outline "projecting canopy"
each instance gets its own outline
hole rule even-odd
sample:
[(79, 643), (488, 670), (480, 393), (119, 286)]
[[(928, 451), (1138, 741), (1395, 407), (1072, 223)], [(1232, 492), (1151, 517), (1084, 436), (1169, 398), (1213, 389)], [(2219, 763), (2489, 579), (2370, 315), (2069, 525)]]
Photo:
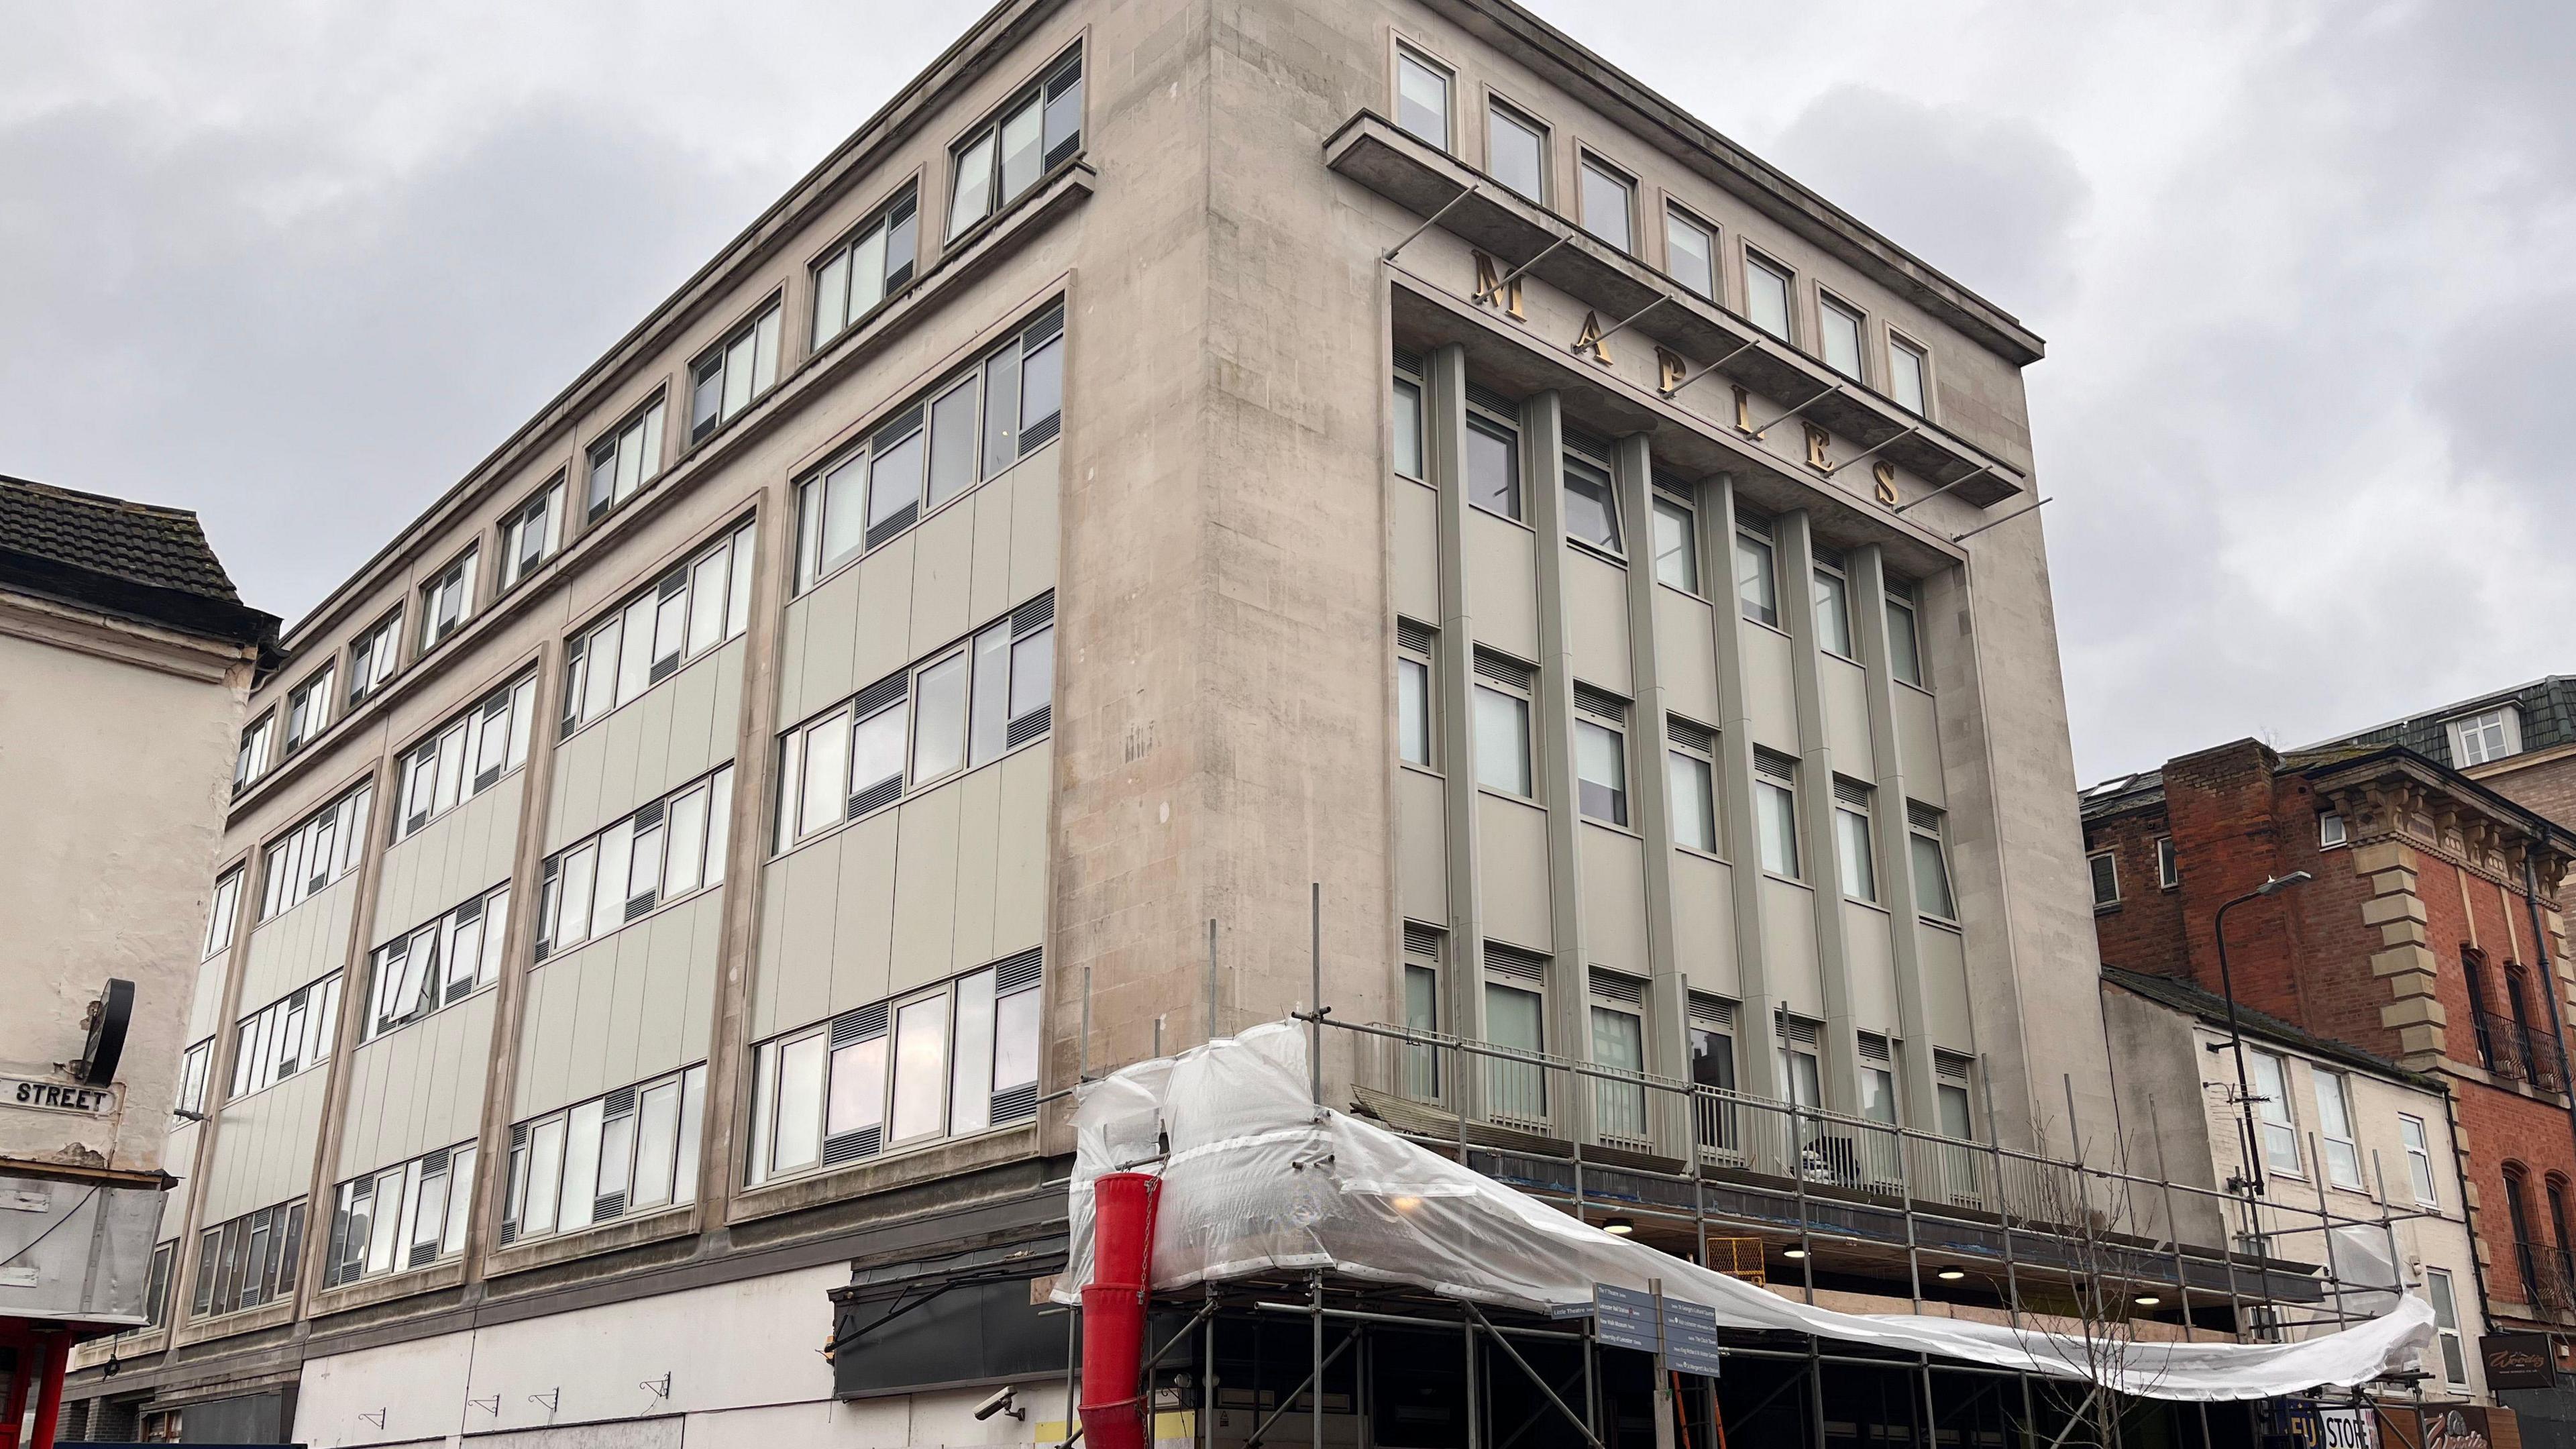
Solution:
[(1354, 1278), (1406, 1284), (1491, 1306), (1542, 1312), (1592, 1303), (1595, 1283), (1640, 1290), (1659, 1278), (1666, 1296), (1708, 1305), (1722, 1329), (1789, 1331), (2104, 1384), (2127, 1394), (2167, 1400), (2241, 1400), (2353, 1385), (2414, 1366), (2433, 1338), (2431, 1306), (2411, 1295), (2368, 1323), (2292, 1344), (2121, 1343), (2087, 1349), (2080, 1336), (1931, 1316), (1850, 1314), (1812, 1307), (1603, 1231), (1372, 1124), (1311, 1103), (1303, 1027), (1275, 1022), (1172, 1058), (1139, 1063), (1084, 1089), (1077, 1115), (1078, 1161), (1071, 1187), (1072, 1258), (1054, 1296), (1073, 1303), (1089, 1277), (1094, 1178), (1156, 1154), (1158, 1129), (1170, 1133), (1151, 1276), (1158, 1292), (1276, 1271), (1321, 1268)]

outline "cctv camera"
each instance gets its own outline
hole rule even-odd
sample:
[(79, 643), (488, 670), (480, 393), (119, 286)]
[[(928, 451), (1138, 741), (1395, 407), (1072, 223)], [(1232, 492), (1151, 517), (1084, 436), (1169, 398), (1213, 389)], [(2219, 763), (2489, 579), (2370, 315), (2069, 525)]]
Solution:
[(1015, 1405), (1016, 1386), (1005, 1386), (978, 1405), (973, 1412), (973, 1418), (978, 1421), (986, 1420), (997, 1414), (1006, 1413), (1015, 1420), (1025, 1420), (1025, 1410)]

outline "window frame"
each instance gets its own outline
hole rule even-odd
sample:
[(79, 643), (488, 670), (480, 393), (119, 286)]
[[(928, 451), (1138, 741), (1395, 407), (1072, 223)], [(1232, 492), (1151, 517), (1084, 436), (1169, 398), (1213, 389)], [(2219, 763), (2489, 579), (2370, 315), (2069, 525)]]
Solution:
[[(2318, 845), (2319, 851), (2347, 847), (2350, 842), (2348, 826), (2339, 811), (2329, 809), (2317, 812)], [(2335, 822), (2332, 837), (2328, 838), (2326, 824), (2330, 820)]]
[[(1701, 600), (1707, 598), (1702, 591), (1705, 576), (1699, 555), (1699, 508), (1695, 500), (1685, 500), (1664, 488), (1649, 489), (1651, 561), (1656, 582)], [(1678, 523), (1679, 550), (1667, 551), (1662, 529), (1667, 521)], [(1667, 575), (1666, 560), (1677, 552), (1681, 562), (1681, 571), (1687, 575), (1686, 581), (1677, 581)]]
[[(685, 372), (688, 406), (684, 452), (697, 446), (775, 391), (783, 372), (784, 289), (775, 290), (753, 306), (751, 313), (690, 360)], [(748, 343), (750, 351), (744, 361), (750, 372), (737, 401), (733, 384), (735, 352)], [(716, 385), (714, 410), (702, 419), (699, 414), (700, 396), (711, 380)]]
[[(1037, 192), (1061, 167), (1082, 154), (1086, 143), (1088, 90), (1082, 43), (1078, 40), (1036, 68), (1033, 77), (1014, 88), (1007, 98), (965, 129), (946, 149), (949, 179), (941, 245), (944, 252), (955, 250), (960, 242), (997, 217), (1007, 214), (1019, 200)], [(1005, 129), (1031, 111), (1035, 115), (1037, 168), (1017, 190), (1007, 194), (1009, 154), (1003, 145)], [(990, 141), (981, 208), (969, 217), (961, 206), (968, 156)], [(1063, 143), (1048, 144), (1051, 104), (1069, 90), (1075, 94), (1074, 125), (1066, 139), (1073, 148), (1050, 162)]]
[[(1800, 348), (1797, 301), (1800, 274), (1795, 270), (1748, 243), (1741, 248), (1744, 286), (1744, 319), (1765, 335), (1795, 349)], [(1774, 332), (1755, 315), (1753, 278), (1757, 272), (1778, 279), (1782, 312), (1782, 331)]]
[[(676, 905), (722, 887), (726, 882), (736, 779), (734, 763), (729, 760), (548, 853), (539, 864), (535, 922), (530, 950), (531, 966), (592, 946)], [(682, 807), (702, 796), (701, 816), (688, 830), (697, 873), (672, 889)], [(653, 877), (649, 887), (639, 888), (636, 867), (649, 847)], [(581, 896), (579, 915), (566, 914), (576, 891)], [(566, 940), (565, 926), (577, 920), (581, 934)], [(613, 880), (618, 894), (604, 894)]]
[[(481, 1175), (480, 1141), (470, 1139), (366, 1171), (331, 1187), (332, 1217), (319, 1286), (325, 1290), (376, 1278), (391, 1278), (426, 1269), (462, 1254)], [(358, 1234), (356, 1210), (362, 1185), (368, 1211), (364, 1235)], [(390, 1205), (383, 1200), (389, 1179), (398, 1195)], [(434, 1227), (436, 1235), (424, 1242), (418, 1234), (422, 1226)], [(383, 1264), (375, 1262), (379, 1243), (388, 1249)], [(422, 1246), (436, 1249), (425, 1258), (419, 1254)], [(428, 1197), (435, 1182), (435, 1205)]]
[[(1388, 120), (1398, 132), (1426, 144), (1435, 145), (1443, 155), (1456, 157), (1458, 70), (1409, 36), (1396, 35), (1390, 52), (1388, 77), (1390, 104)], [(1406, 95), (1404, 89), (1405, 67), (1408, 60), (1441, 82), (1441, 136), (1436, 140), (1412, 128), (1405, 120)]]
[[(405, 928), (369, 950), (360, 1032), (361, 1045), (390, 1036), (500, 983), (512, 905), (512, 885), (507, 880), (482, 890), (421, 923)], [(469, 930), (475, 945), (470, 977), (461, 982), (453, 979), (460, 945)], [(404, 981), (413, 982), (409, 1002), (400, 1001), (398, 987)], [(389, 968), (403, 973), (388, 981)]]
[[(1912, 592), (1912, 585), (1891, 577), (1886, 579), (1882, 603), (1890, 638), (1887, 673), (1894, 681), (1929, 693), (1928, 673), (1924, 668), (1923, 641), (1920, 626), (1921, 614)], [(1900, 637), (1906, 642), (1901, 652), (1893, 642)], [(1902, 614), (1902, 629), (1897, 617)], [(1901, 662), (1911, 667), (1900, 668)]]
[[(2319, 1153), (2329, 1186), (2358, 1193), (2365, 1190), (2354, 1098), (2349, 1074), (2312, 1066), (2310, 1073), (2318, 1103), (2319, 1118), (2318, 1127)], [(2334, 1127), (2339, 1116), (2343, 1128), (2339, 1136)]]
[[(1560, 512), (1568, 542), (1623, 564), (1628, 563), (1618, 484), (1612, 465), (1584, 452), (1580, 447), (1562, 447), (1559, 470)], [(1579, 491), (1575, 481), (1579, 470), (1584, 476), (1583, 496), (1589, 500), (1591, 486), (1597, 482), (1599, 511), (1606, 524), (1606, 538), (1592, 536), (1576, 531), (1573, 501)]]
[[(1756, 766), (1752, 775), (1758, 867), (1766, 874), (1784, 880), (1803, 883), (1807, 852), (1801, 829), (1800, 808), (1801, 783), (1795, 759), (1756, 746)], [(1784, 763), (1786, 774), (1762, 769), (1761, 761), (1766, 754)]]
[[(1612, 161), (1596, 149), (1577, 142), (1577, 226), (1589, 237), (1613, 248), (1623, 256), (1637, 258), (1640, 181), (1633, 171)], [(1594, 226), (1592, 179), (1596, 176), (1621, 192), (1620, 237), (1614, 239)]]
[[(1665, 199), (1664, 275), (1688, 292), (1716, 306), (1724, 307), (1722, 248), (1724, 233), (1720, 227), (1705, 220), (1668, 195)], [(1706, 243), (1707, 290), (1694, 286), (1674, 268), (1672, 239), (1676, 226), (1699, 234)]]
[[(1821, 549), (1813, 553), (1811, 595), (1816, 623), (1816, 647), (1826, 655), (1855, 664), (1859, 663), (1858, 631), (1852, 607), (1850, 581), (1842, 566), (1829, 560)], [(1829, 632), (1827, 624), (1829, 618), (1835, 621), (1835, 628)]]
[[(1786, 632), (1781, 622), (1778, 548), (1775, 538), (1767, 531), (1750, 526), (1741, 514), (1735, 519), (1733, 549), (1729, 556), (1730, 578), (1737, 600), (1736, 609), (1740, 618), (1775, 631)], [(1761, 566), (1749, 570), (1745, 567), (1749, 558), (1758, 558)], [(1747, 591), (1757, 585), (1764, 598), (1758, 599)]]
[[(282, 755), (289, 757), (324, 733), (331, 723), (331, 711), (337, 686), (337, 655), (329, 658), (288, 691), (280, 713), (283, 720)], [(317, 703), (319, 716), (310, 718)]]
[[(1900, 407), (1927, 421), (1933, 421), (1932, 404), (1934, 400), (1931, 349), (1891, 325), (1884, 330), (1888, 352), (1888, 385), (1880, 394)], [(1911, 358), (1914, 365), (1912, 371), (1920, 391), (1919, 406), (1908, 403), (1896, 393), (1895, 380), (1901, 369), (1897, 359), (1900, 354)]]
[[(2308, 1176), (2300, 1147), (2298, 1121), (2291, 1095), (2291, 1059), (2282, 1053), (2250, 1046), (2245, 1049), (2252, 1063), (2252, 1076), (2260, 1097), (2255, 1103), (2257, 1145), (2265, 1171), (2304, 1180)], [(2263, 1072), (2268, 1064), (2278, 1084), (2278, 1091), (2264, 1091)], [(2285, 1145), (2286, 1152), (2276, 1151), (2276, 1143)]]
[(346, 708), (353, 710), (388, 684), (401, 668), (401, 641), (405, 609), (398, 604), (372, 626), (355, 637), (347, 649), (349, 672)]
[(2159, 889), (2165, 891), (2177, 890), (2180, 885), (2178, 859), (2173, 837), (2168, 834), (2156, 838), (2154, 843), (2156, 870)]
[[(1717, 730), (1668, 715), (1664, 747), (1667, 800), (1667, 829), (1672, 846), (1713, 859), (1723, 859), (1723, 821), (1720, 812), (1719, 771), (1715, 756)], [(1673, 799), (1684, 783), (1675, 773), (1677, 762), (1696, 767), (1690, 783), (1703, 786), (1695, 812), (1705, 829), (1706, 842), (1683, 839), (1677, 825), (1685, 816)], [(1684, 729), (1675, 729), (1677, 724), (1706, 737), (1705, 745), (1685, 737)]]
[[(507, 1246), (559, 1239), (655, 1213), (690, 1207), (699, 1202), (709, 1064), (702, 1060), (663, 1070), (631, 1083), (558, 1106), (511, 1124), (502, 1185), (498, 1239)], [(653, 1093), (674, 1089), (669, 1129), (668, 1196), (640, 1202), (637, 1187), (647, 1162), (658, 1156), (658, 1143), (647, 1143), (643, 1134)], [(588, 1210), (580, 1223), (567, 1221), (567, 1178), (577, 1163), (589, 1174)], [(622, 1188), (614, 1193), (600, 1191), (613, 1142), (622, 1157)], [(542, 1224), (531, 1230), (528, 1205), (542, 1173), (547, 1201)], [(616, 1197), (615, 1209), (603, 1218), (598, 1205)], [(574, 1141), (576, 1130), (588, 1134), (587, 1142)]]
[[(2525, 752), (2520, 725), (2520, 711), (2517, 705), (2510, 702), (2444, 721), (2448, 747), (2455, 768), (2469, 769), (2514, 757)], [(2483, 738), (2491, 729), (2499, 740), (2491, 753)], [(2469, 758), (2474, 743), (2477, 759)]]
[(328, 1063), (337, 1055), (340, 1013), (343, 1008), (347, 973), (336, 968), (238, 1016), (231, 1027), (234, 1045), (231, 1080), (222, 1100), (228, 1104), (257, 1094)]
[[(464, 548), (416, 591), (420, 607), (415, 657), (423, 657), (466, 628), (477, 615), (476, 588), (479, 570), (479, 539)], [(441, 613), (446, 599), (455, 600), (455, 613), (442, 624)]]
[[(1866, 346), (1870, 331), (1868, 314), (1860, 307), (1819, 284), (1816, 290), (1817, 322), (1817, 358), (1830, 370), (1865, 388), (1871, 387)], [(1834, 363), (1828, 354), (1828, 340), (1832, 335), (1831, 321), (1838, 317), (1849, 323), (1849, 341), (1852, 351), (1852, 367), (1847, 370)]]
[[(1524, 449), (1526, 440), (1516, 419), (1506, 419), (1490, 410), (1471, 403), (1466, 414), (1468, 447), (1460, 462), (1460, 482), (1471, 508), (1528, 527)], [(1506, 445), (1508, 460), (1505, 501), (1509, 509), (1492, 507), (1477, 495), (1471, 464), (1475, 454), (1475, 438), (1480, 436)]]
[[(1437, 665), (1438, 631), (1422, 624), (1423, 640), (1419, 645), (1407, 644), (1403, 630), (1398, 632), (1395, 654), (1396, 729), (1399, 767), (1410, 767), (1438, 775), (1441, 771), (1439, 683)], [(1407, 720), (1408, 679), (1418, 679), (1419, 707), (1409, 728)], [(1417, 735), (1420, 758), (1414, 758)]]
[(2445, 1382), (2466, 1387), (2469, 1382), (2462, 1329), (2459, 1318), (2457, 1293), (2452, 1274), (2449, 1268), (2427, 1265), (2425, 1269), (2427, 1298), (2435, 1313), (2435, 1328)]
[[(1504, 97), (1490, 87), (1485, 88), (1486, 127), (1484, 137), (1484, 173), (1513, 195), (1545, 209), (1551, 207), (1554, 128), (1537, 118), (1531, 110)], [(1500, 175), (1496, 168), (1495, 139), (1498, 121), (1514, 126), (1530, 134), (1536, 142), (1538, 175), (1536, 193), (1525, 192)]]
[[(396, 752), (395, 798), (390, 842), (398, 845), (495, 786), (525, 765), (533, 747), (536, 668), (521, 669)], [(456, 795), (443, 805), (437, 803), (443, 748), (452, 731), (464, 731), (455, 762), (458, 771)], [(485, 732), (495, 717), (505, 719), (502, 765), (485, 781), (479, 758)], [(429, 809), (414, 822), (411, 809), (416, 760), (429, 768)]]
[(1878, 864), (1876, 860), (1875, 789), (1839, 775), (1835, 777), (1834, 810), (1836, 883), (1841, 899), (1872, 906), (1881, 904)]
[(232, 792), (239, 795), (264, 779), (274, 768), (278, 712), (273, 706), (259, 715), (239, 736)]
[[(1390, 444), (1390, 471), (1397, 477), (1428, 484), (1427, 414), (1424, 381), (1399, 366), (1390, 369), (1389, 396), (1391, 417)], [(1410, 415), (1410, 468), (1408, 472), (1406, 418)]]
[[(857, 222), (807, 263), (808, 303), (805, 316), (808, 324), (807, 355), (811, 357), (860, 327), (908, 290), (921, 273), (921, 211), (918, 175), (908, 176)], [(861, 310), (852, 311), (852, 284), (861, 251), (875, 237), (877, 296)], [(837, 295), (838, 320), (827, 330), (822, 324), (824, 302)], [(842, 269), (836, 281), (825, 280), (836, 265)], [(899, 264), (894, 259), (899, 249), (907, 254)]]
[[(1908, 799), (1906, 816), (1909, 852), (1919, 842), (1929, 842), (1933, 852), (1942, 894), (1950, 908), (1947, 914), (1931, 912), (1923, 904), (1924, 875), (1918, 858), (1909, 853), (1909, 867), (1913, 882), (1913, 906), (1917, 918), (1955, 928), (1959, 926), (1957, 886), (1947, 859), (1946, 842), (1946, 811)], [(1923, 821), (1928, 816), (1935, 822), (1927, 826)]]
[[(557, 746), (592, 727), (747, 633), (756, 553), (757, 517), (745, 514), (697, 543), (676, 563), (592, 615), (566, 636), (561, 667)], [(641, 625), (646, 644), (643, 680), (627, 693), (628, 631)], [(677, 653), (665, 655), (657, 638), (664, 612), (675, 602), (679, 607)], [(702, 570), (723, 569), (723, 587), (710, 598), (700, 588)], [(710, 604), (717, 613), (714, 638), (700, 642), (701, 608)], [(605, 679), (606, 703), (591, 712)], [(610, 672), (598, 672), (604, 655)]]
[[(1525, 671), (1532, 683), (1518, 686), (1482, 669), (1474, 671), (1470, 684), (1470, 724), (1474, 755), (1472, 777), (1476, 789), (1536, 803), (1537, 774), (1534, 755), (1538, 746), (1535, 689), (1536, 671), (1516, 660), (1479, 649), (1479, 655), (1489, 655), (1514, 670)], [(1496, 782), (1488, 777), (1488, 763), (1500, 763), (1499, 756), (1489, 761), (1487, 750), (1487, 716), (1481, 700), (1487, 695), (1517, 706), (1516, 718), (1520, 759), (1516, 785)]]
[[(275, 920), (363, 867), (372, 817), (374, 781), (371, 774), (292, 822), (290, 826), (261, 842), (257, 858), (262, 874), (254, 927)], [(322, 852), (327, 864), (311, 858), (316, 849)]]
[[(562, 550), (567, 474), (560, 469), (528, 497), (503, 516), (496, 525), (495, 599), (505, 596), (539, 571)], [(530, 528), (539, 545), (532, 558), (524, 548), (514, 547)]]
[[(1577, 817), (1623, 831), (1633, 830), (1630, 800), (1634, 775), (1629, 758), (1630, 734), (1627, 721), (1577, 704), (1573, 717)], [(1586, 772), (1586, 740), (1591, 739), (1597, 752), (1605, 735), (1609, 753), (1601, 757), (1611, 762), (1617, 774), (1614, 781), (1595, 780)], [(1601, 813), (1594, 808), (1597, 791), (1609, 813)]]
[[(2409, 1190), (2418, 1206), (2440, 1207), (2439, 1177), (2430, 1142), (2429, 1129), (2425, 1117), (2399, 1112), (2398, 1117), (2401, 1150), (2407, 1161)], [(2408, 1124), (2414, 1127), (2414, 1140), (2408, 1140)]]
[[(665, 471), (668, 450), (667, 425), (668, 405), (667, 386), (659, 385), (583, 445), (584, 479), (583, 524), (587, 530), (651, 489)], [(636, 435), (637, 473), (631, 485), (620, 486), (628, 434)], [(608, 467), (606, 496), (598, 496), (602, 465)]]
[[(2099, 912), (2117, 908), (2123, 901), (2120, 882), (2116, 847), (2087, 851), (2088, 872), (2090, 876), (2094, 911)], [(2110, 893), (2106, 896), (2104, 892), (2105, 877), (2101, 867), (2106, 864), (2109, 868), (2108, 881)]]

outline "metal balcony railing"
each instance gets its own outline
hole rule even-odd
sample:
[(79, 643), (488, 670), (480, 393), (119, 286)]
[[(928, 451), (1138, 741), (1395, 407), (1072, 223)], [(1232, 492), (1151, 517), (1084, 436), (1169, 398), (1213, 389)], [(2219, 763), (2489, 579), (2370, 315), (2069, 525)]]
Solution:
[(2548, 1092), (2563, 1090), (2568, 1079), (2563, 1058), (2554, 1039), (2512, 1019), (2483, 1010), (2473, 1010), (2473, 1023), (2482, 1065), (2496, 1076), (2528, 1082)]
[(2533, 1306), (2559, 1314), (2576, 1312), (2576, 1258), (2568, 1248), (2517, 1240), (2515, 1246), (2518, 1265)]

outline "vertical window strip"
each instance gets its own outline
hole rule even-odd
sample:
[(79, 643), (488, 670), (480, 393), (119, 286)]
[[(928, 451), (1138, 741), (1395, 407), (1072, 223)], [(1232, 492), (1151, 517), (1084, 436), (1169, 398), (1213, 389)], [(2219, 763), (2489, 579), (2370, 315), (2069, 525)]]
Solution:
[(946, 239), (952, 242), (986, 218), (1006, 208), (1081, 149), (1082, 77), (1079, 50), (1057, 62), (1043, 79), (1006, 103), (998, 115), (952, 149), (953, 178)]
[(639, 492), (662, 472), (665, 400), (658, 395), (612, 431), (592, 444), (588, 458), (586, 517), (595, 521)]
[(497, 980), (506, 936), (511, 891), (505, 884), (486, 891), (376, 949), (370, 956), (370, 999), (363, 1039), (374, 1039), (428, 1015)]
[(559, 551), (562, 541), (564, 482), (560, 473), (503, 521), (500, 532), (500, 549), (496, 593), (508, 592)]
[(368, 631), (351, 647), (348, 703), (353, 706), (375, 693), (392, 675), (398, 663), (401, 611), (397, 609)]
[(915, 274), (918, 246), (918, 204), (914, 187), (908, 182), (896, 197), (812, 267), (814, 307), (810, 346), (817, 350), (870, 315), (911, 283)]
[(740, 635), (747, 629), (755, 525), (745, 520), (710, 546), (665, 573), (572, 640), (565, 651), (562, 732), (569, 736), (673, 675), (686, 664)]
[(266, 922), (355, 870), (362, 861), (372, 801), (372, 782), (361, 784), (312, 815), (266, 849), (263, 861), (264, 886), (259, 921)]
[(426, 1267), (462, 1253), (470, 1217), (479, 1148), (470, 1140), (381, 1168), (337, 1185), (323, 1271), (323, 1288)]
[(421, 628), (418, 651), (425, 654), (463, 627), (472, 615), (479, 548), (470, 547), (421, 590)]
[[(257, 1092), (329, 1060), (336, 1042), (337, 1022), (342, 990), (342, 974), (336, 971), (243, 1018), (237, 1023), (233, 1083), (227, 1099), (236, 1099)], [(193, 1067), (201, 1099), (203, 1062)]]
[(307, 1201), (298, 1198), (202, 1228), (199, 1237), (197, 1272), (192, 1298), (193, 1318), (220, 1316), (292, 1296), (296, 1286), (305, 1226)]
[(542, 868), (535, 957), (541, 961), (587, 941), (603, 937), (669, 903), (723, 883), (730, 822), (733, 767), (728, 764), (549, 857)]
[(458, 805), (484, 792), (526, 762), (532, 730), (535, 680), (532, 670), (497, 689), (402, 756), (394, 842), (405, 840)]
[(778, 377), (783, 302), (774, 296), (756, 316), (691, 363), (690, 422), (689, 440), (693, 445), (738, 415), (773, 388)]

